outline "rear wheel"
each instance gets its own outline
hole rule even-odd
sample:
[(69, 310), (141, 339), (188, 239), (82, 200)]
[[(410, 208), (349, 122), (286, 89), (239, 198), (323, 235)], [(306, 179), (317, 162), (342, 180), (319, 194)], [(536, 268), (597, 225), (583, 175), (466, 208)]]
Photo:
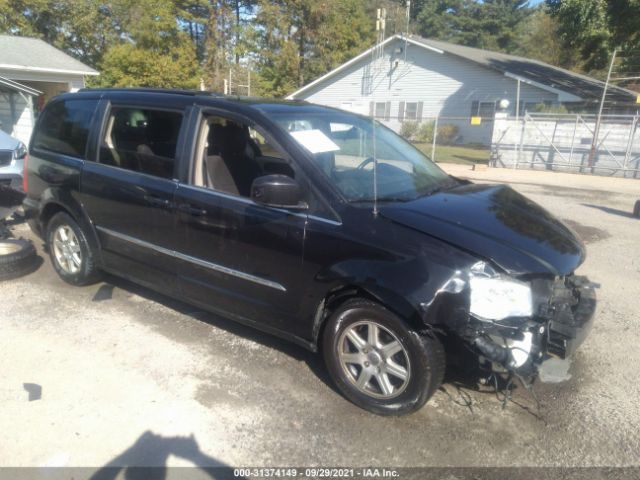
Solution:
[(421, 408), (441, 384), (445, 365), (444, 351), (439, 341), (429, 336), (422, 336), (407, 326), (405, 322), (379, 304), (363, 299), (356, 299), (346, 302), (330, 316), (324, 335), (323, 352), (326, 365), (333, 380), (342, 393), (355, 404), (371, 412), (382, 415), (400, 415), (410, 413)]
[(99, 272), (95, 263), (95, 255), (80, 226), (67, 213), (61, 212), (53, 216), (47, 225), (47, 243), (52, 263), (57, 273), (64, 281), (73, 285), (85, 285), (96, 282), (99, 278)]

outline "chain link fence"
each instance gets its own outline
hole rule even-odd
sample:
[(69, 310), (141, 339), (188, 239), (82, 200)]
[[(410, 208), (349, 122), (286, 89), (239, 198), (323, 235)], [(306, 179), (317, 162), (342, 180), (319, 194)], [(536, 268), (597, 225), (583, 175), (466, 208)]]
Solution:
[(493, 129), (494, 119), (477, 117), (472, 125), (470, 117), (436, 116), (421, 116), (420, 119), (402, 118), (388, 116), (375, 118), (380, 122), (396, 131), (434, 161), (442, 163), (477, 164), (487, 164), (490, 159), (491, 149), (490, 147)]

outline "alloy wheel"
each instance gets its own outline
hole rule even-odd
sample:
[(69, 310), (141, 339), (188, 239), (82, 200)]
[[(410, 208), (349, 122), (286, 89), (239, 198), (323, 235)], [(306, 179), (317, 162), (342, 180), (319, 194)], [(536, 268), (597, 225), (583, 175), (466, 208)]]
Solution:
[(82, 254), (79, 242), (72, 228), (68, 225), (60, 225), (55, 231), (53, 237), (53, 250), (56, 261), (59, 266), (65, 273), (74, 274), (80, 271), (82, 260)]
[(341, 335), (338, 344), (338, 351), (339, 363), (350, 382), (360, 391), (370, 396), (382, 399), (389, 399), (400, 395), (406, 388), (409, 383), (411, 375), (410, 361), (407, 351), (396, 336), (387, 328), (373, 321), (361, 321), (349, 326)]

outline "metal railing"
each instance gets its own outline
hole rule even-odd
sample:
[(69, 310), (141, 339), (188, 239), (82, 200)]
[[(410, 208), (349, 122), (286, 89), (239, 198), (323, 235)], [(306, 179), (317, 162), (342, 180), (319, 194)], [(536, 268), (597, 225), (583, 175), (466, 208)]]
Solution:
[(640, 173), (640, 136), (638, 132), (640, 119), (639, 115), (605, 115), (601, 117), (600, 129), (595, 142), (596, 130), (596, 115), (526, 113), (521, 119), (509, 118), (496, 119), (493, 134), (490, 165), (517, 168), (524, 167), (630, 177), (638, 178)]

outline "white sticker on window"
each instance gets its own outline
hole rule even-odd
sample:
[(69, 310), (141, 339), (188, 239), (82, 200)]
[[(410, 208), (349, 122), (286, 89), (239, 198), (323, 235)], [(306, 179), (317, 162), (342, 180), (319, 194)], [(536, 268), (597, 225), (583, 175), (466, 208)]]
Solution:
[(337, 151), (341, 148), (336, 144), (320, 130), (316, 129), (311, 130), (305, 130), (289, 132), (296, 141), (313, 154)]

